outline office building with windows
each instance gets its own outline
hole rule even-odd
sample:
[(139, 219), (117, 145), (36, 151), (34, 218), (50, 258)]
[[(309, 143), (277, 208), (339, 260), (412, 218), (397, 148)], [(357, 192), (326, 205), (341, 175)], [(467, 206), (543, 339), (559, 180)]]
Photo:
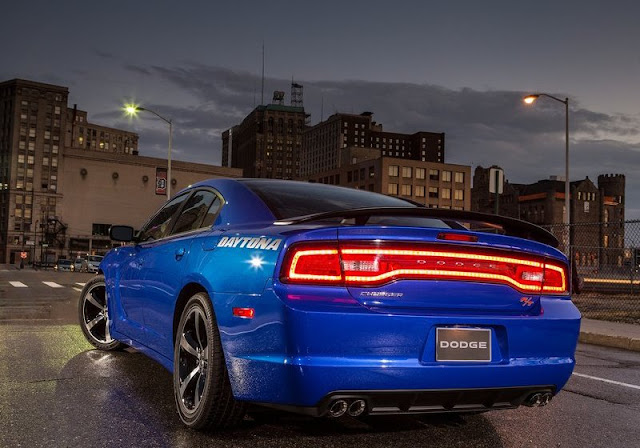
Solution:
[(286, 179), (293, 179), (298, 177), (300, 173), (300, 155), (302, 144), (302, 136), (306, 126), (306, 114), (303, 107), (280, 104), (282, 99), (276, 100), (274, 95), (274, 101), (280, 103), (258, 106), (238, 125), (223, 132), (222, 137), (222, 165), (226, 167), (241, 168), (247, 177)]
[(341, 167), (341, 150), (348, 147), (356, 147), (378, 149), (382, 157), (390, 157), (427, 162), (443, 163), (445, 151), (445, 133), (421, 132), (407, 134), (384, 131), (382, 125), (373, 121), (373, 115), (370, 111), (357, 115), (352, 114), (336, 113), (325, 120), (306, 130), (303, 137), (301, 160), (301, 175), (305, 177), (321, 172)]
[[(135, 133), (89, 123), (86, 112), (67, 106), (69, 92), (67, 87), (17, 79), (0, 83), (0, 263), (19, 263), (21, 254), (26, 253), (25, 263), (49, 260), (78, 253), (102, 253), (112, 246), (105, 235), (110, 224), (121, 223), (137, 226), (167, 199), (163, 194), (156, 194), (155, 182), (158, 169), (166, 169), (166, 160), (138, 156), (138, 137)], [(226, 176), (240, 177), (240, 170), (174, 161), (173, 192), (203, 178)]]
[(338, 185), (371, 191), (409, 199), (432, 208), (470, 210), (470, 174), (471, 170), (470, 166), (406, 159), (397, 157), (383, 156), (380, 149), (349, 147), (340, 150), (339, 167), (301, 178), (307, 181)]

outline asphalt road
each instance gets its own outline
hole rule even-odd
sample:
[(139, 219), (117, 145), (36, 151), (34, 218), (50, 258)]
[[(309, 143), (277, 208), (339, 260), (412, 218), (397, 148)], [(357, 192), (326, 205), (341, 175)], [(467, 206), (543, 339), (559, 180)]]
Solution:
[(270, 413), (267, 422), (257, 422), (248, 417), (239, 429), (222, 433), (200, 433), (183, 428), (174, 409), (170, 373), (141, 354), (131, 352), (105, 353), (94, 350), (84, 339), (76, 323), (75, 301), (79, 293), (75, 289), (90, 278), (89, 274), (22, 271), (0, 271), (0, 447), (134, 446), (290, 447), (466, 447), (638, 447), (640, 442), (640, 353), (582, 345), (577, 353), (578, 367), (566, 388), (545, 408), (523, 408), (471, 416), (454, 416), (383, 417), (362, 421), (353, 419), (321, 420), (280, 413)]

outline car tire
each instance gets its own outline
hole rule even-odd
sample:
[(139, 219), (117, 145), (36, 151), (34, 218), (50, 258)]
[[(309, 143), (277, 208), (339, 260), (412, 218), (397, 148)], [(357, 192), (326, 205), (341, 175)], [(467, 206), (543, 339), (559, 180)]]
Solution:
[(214, 312), (209, 296), (205, 293), (196, 293), (187, 303), (183, 311), (177, 328), (174, 346), (173, 388), (177, 409), (181, 419), (186, 426), (195, 429), (226, 429), (237, 425), (242, 421), (246, 412), (246, 404), (235, 399), (232, 392)]
[(107, 304), (107, 298), (104, 275), (98, 275), (84, 285), (78, 303), (78, 315), (81, 328), (86, 339), (95, 347), (104, 351), (112, 351), (121, 349), (126, 346), (110, 336), (109, 326), (110, 322)]

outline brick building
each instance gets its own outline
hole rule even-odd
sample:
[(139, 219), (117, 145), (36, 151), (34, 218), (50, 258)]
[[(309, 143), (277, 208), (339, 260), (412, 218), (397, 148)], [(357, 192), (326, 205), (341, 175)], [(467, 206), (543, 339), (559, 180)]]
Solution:
[[(78, 251), (102, 253), (111, 245), (104, 236), (107, 224), (119, 223), (137, 226), (165, 201), (165, 195), (155, 195), (156, 168), (166, 168), (166, 160), (138, 156), (138, 136), (134, 133), (90, 123), (87, 119), (87, 112), (67, 107), (68, 87), (15, 79), (0, 83), (0, 263), (19, 263), (20, 252), (28, 252), (26, 262), (72, 255)], [(241, 170), (180, 162), (173, 162), (173, 177), (176, 190), (196, 181), (211, 177), (241, 177)]]
[(306, 181), (338, 185), (406, 198), (433, 208), (469, 210), (471, 201), (470, 187), (471, 181), (470, 176), (471, 170), (469, 166), (383, 156), (380, 149), (348, 147), (339, 150), (339, 167), (316, 173), (301, 178)]
[[(570, 242), (578, 266), (616, 265), (622, 266), (624, 259), (625, 176), (620, 174), (598, 176), (597, 185), (588, 177), (570, 183), (570, 219), (571, 223)], [(565, 203), (565, 183), (563, 178), (552, 177), (532, 184), (515, 184), (505, 181), (499, 200), (499, 214), (522, 219), (548, 228), (562, 240), (563, 218)], [(489, 168), (479, 167), (475, 169), (473, 182), (471, 206), (474, 211), (493, 213), (495, 209), (494, 195), (489, 193)]]
[(246, 177), (289, 179), (297, 178), (300, 174), (300, 155), (302, 144), (302, 137), (306, 124), (307, 115), (302, 107), (279, 104), (270, 104), (257, 107), (238, 125), (222, 133), (222, 166), (242, 169)]
[(417, 132), (413, 134), (407, 134), (383, 131), (382, 125), (373, 121), (373, 115), (370, 111), (358, 115), (339, 113), (334, 114), (327, 119), (306, 130), (303, 137), (301, 160), (301, 175), (305, 177), (324, 171), (340, 168), (340, 150), (349, 147), (355, 147), (379, 149), (382, 156), (393, 157), (412, 160), (444, 163), (445, 133)]

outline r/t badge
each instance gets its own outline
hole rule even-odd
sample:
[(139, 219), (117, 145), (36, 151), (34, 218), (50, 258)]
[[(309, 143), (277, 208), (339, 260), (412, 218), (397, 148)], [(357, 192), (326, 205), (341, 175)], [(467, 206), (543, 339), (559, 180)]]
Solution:
[(532, 299), (528, 297), (522, 297), (520, 300), (521, 305), (524, 307), (528, 307), (533, 305), (533, 299)]

